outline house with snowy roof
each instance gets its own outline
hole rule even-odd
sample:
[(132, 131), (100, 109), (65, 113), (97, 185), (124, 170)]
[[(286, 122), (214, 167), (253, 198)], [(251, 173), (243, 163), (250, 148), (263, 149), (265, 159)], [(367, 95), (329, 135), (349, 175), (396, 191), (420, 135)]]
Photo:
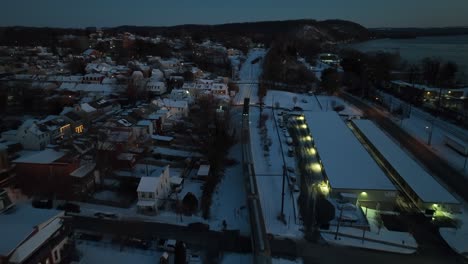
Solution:
[(152, 103), (162, 108), (166, 108), (169, 112), (169, 118), (173, 118), (177, 119), (188, 116), (188, 102), (183, 100), (174, 100), (165, 98), (163, 99), (159, 99), (155, 100), (154, 99)]
[(24, 122), (17, 130), (12, 130), (1, 133), (4, 140), (18, 142), (22, 145), (24, 149), (31, 150), (43, 150), (51, 141), (50, 131), (45, 129), (39, 125), (39, 121), (34, 119), (29, 119)]
[(0, 232), (3, 236), (0, 240), (0, 263), (60, 263), (72, 253), (72, 247), (69, 238), (71, 230), (64, 225), (62, 217), (64, 213), (62, 211), (52, 210), (37, 209), (27, 204), (17, 204), (0, 214)]
[(165, 201), (170, 194), (171, 188), (169, 169), (169, 164), (156, 174), (153, 172), (151, 177), (141, 177), (137, 190), (138, 198), (137, 208), (138, 212), (146, 214), (156, 214), (159, 208)]
[(151, 79), (147, 82), (146, 86), (146, 90), (150, 93), (154, 95), (161, 95), (165, 93), (166, 93), (167, 89), (165, 82), (153, 80)]
[(11, 162), (16, 165), (16, 177), (18, 185), (26, 195), (49, 196), (53, 194), (57, 197), (66, 198), (73, 198), (72, 186), (73, 182), (69, 175), (80, 167), (78, 156), (71, 153), (67, 153), (50, 149), (46, 149), (44, 150), (24, 154)]

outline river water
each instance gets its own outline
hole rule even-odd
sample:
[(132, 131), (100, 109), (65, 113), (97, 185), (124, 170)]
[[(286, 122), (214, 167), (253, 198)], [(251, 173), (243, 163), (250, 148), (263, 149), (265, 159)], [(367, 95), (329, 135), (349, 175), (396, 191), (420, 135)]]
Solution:
[(457, 36), (427, 37), (421, 37), (410, 39), (380, 39), (357, 43), (352, 44), (345, 46), (356, 49), (363, 52), (370, 52), (380, 50), (390, 52), (399, 52), (400, 56), (411, 63), (417, 63), (422, 59), (426, 57), (437, 57), (445, 61), (452, 61), (458, 64), (459, 68), (459, 72), (464, 72), (462, 79), (467, 80), (468, 78), (468, 35), (461, 35)]

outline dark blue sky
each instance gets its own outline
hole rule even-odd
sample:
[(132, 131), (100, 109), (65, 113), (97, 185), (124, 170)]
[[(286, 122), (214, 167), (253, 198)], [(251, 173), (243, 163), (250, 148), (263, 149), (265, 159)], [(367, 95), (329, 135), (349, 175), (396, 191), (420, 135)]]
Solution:
[(24, 25), (29, 26), (79, 27), (94, 26), (102, 27), (124, 25), (150, 25), (148, 26), (187, 24), (214, 24), (232, 22), (309, 18), (321, 20), (337, 18), (354, 21), (368, 27), (407, 27), (452, 26), (468, 26), (468, 0), (315, 0), (242, 0), (232, 1), (210, 0), (61, 0), (2, 0), (0, 12), (0, 26)]

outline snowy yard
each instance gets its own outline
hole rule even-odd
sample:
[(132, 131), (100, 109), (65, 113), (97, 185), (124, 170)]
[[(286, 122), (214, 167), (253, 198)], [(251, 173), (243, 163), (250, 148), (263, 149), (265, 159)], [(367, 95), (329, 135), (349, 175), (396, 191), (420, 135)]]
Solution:
[[(337, 239), (335, 239), (336, 227), (333, 227), (329, 230), (322, 230), (321, 233), (322, 238), (331, 244), (359, 247), (397, 253), (410, 254), (416, 252), (418, 246), (416, 241), (410, 233), (404, 232), (390, 231), (383, 225), (379, 225), (377, 210), (362, 207), (362, 210), (368, 213), (366, 217), (369, 224), (370, 230), (365, 232), (361, 229), (344, 226), (339, 227)], [(363, 235), (366, 239), (363, 240)]]
[(211, 222), (217, 223), (226, 220), (228, 229), (235, 229), (240, 230), (241, 234), (246, 235), (250, 235), (250, 227), (248, 211), (246, 204), (246, 196), (242, 171), (242, 165), (240, 161), (241, 155), (241, 144), (236, 144), (231, 149), (227, 158), (236, 159), (240, 162), (226, 169), (223, 178), (213, 196), (213, 203), (211, 207)]

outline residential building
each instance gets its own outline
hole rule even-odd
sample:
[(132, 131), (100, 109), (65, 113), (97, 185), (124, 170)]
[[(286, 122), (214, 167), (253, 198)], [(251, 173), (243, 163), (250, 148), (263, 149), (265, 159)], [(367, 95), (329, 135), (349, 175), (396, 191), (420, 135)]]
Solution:
[(73, 245), (69, 239), (70, 229), (63, 224), (63, 212), (55, 210), (36, 209), (26, 204), (17, 204), (0, 214), (0, 232), (3, 236), (0, 240), (0, 263), (47, 263), (52, 264), (65, 262), (72, 251)]
[(137, 190), (138, 196), (138, 200), (137, 207), (139, 212), (144, 213), (152, 214), (157, 213), (160, 206), (165, 202), (167, 198), (170, 194), (171, 188), (170, 176), (169, 171), (169, 164), (160, 171), (153, 172), (151, 177), (142, 177), (138, 186)]

